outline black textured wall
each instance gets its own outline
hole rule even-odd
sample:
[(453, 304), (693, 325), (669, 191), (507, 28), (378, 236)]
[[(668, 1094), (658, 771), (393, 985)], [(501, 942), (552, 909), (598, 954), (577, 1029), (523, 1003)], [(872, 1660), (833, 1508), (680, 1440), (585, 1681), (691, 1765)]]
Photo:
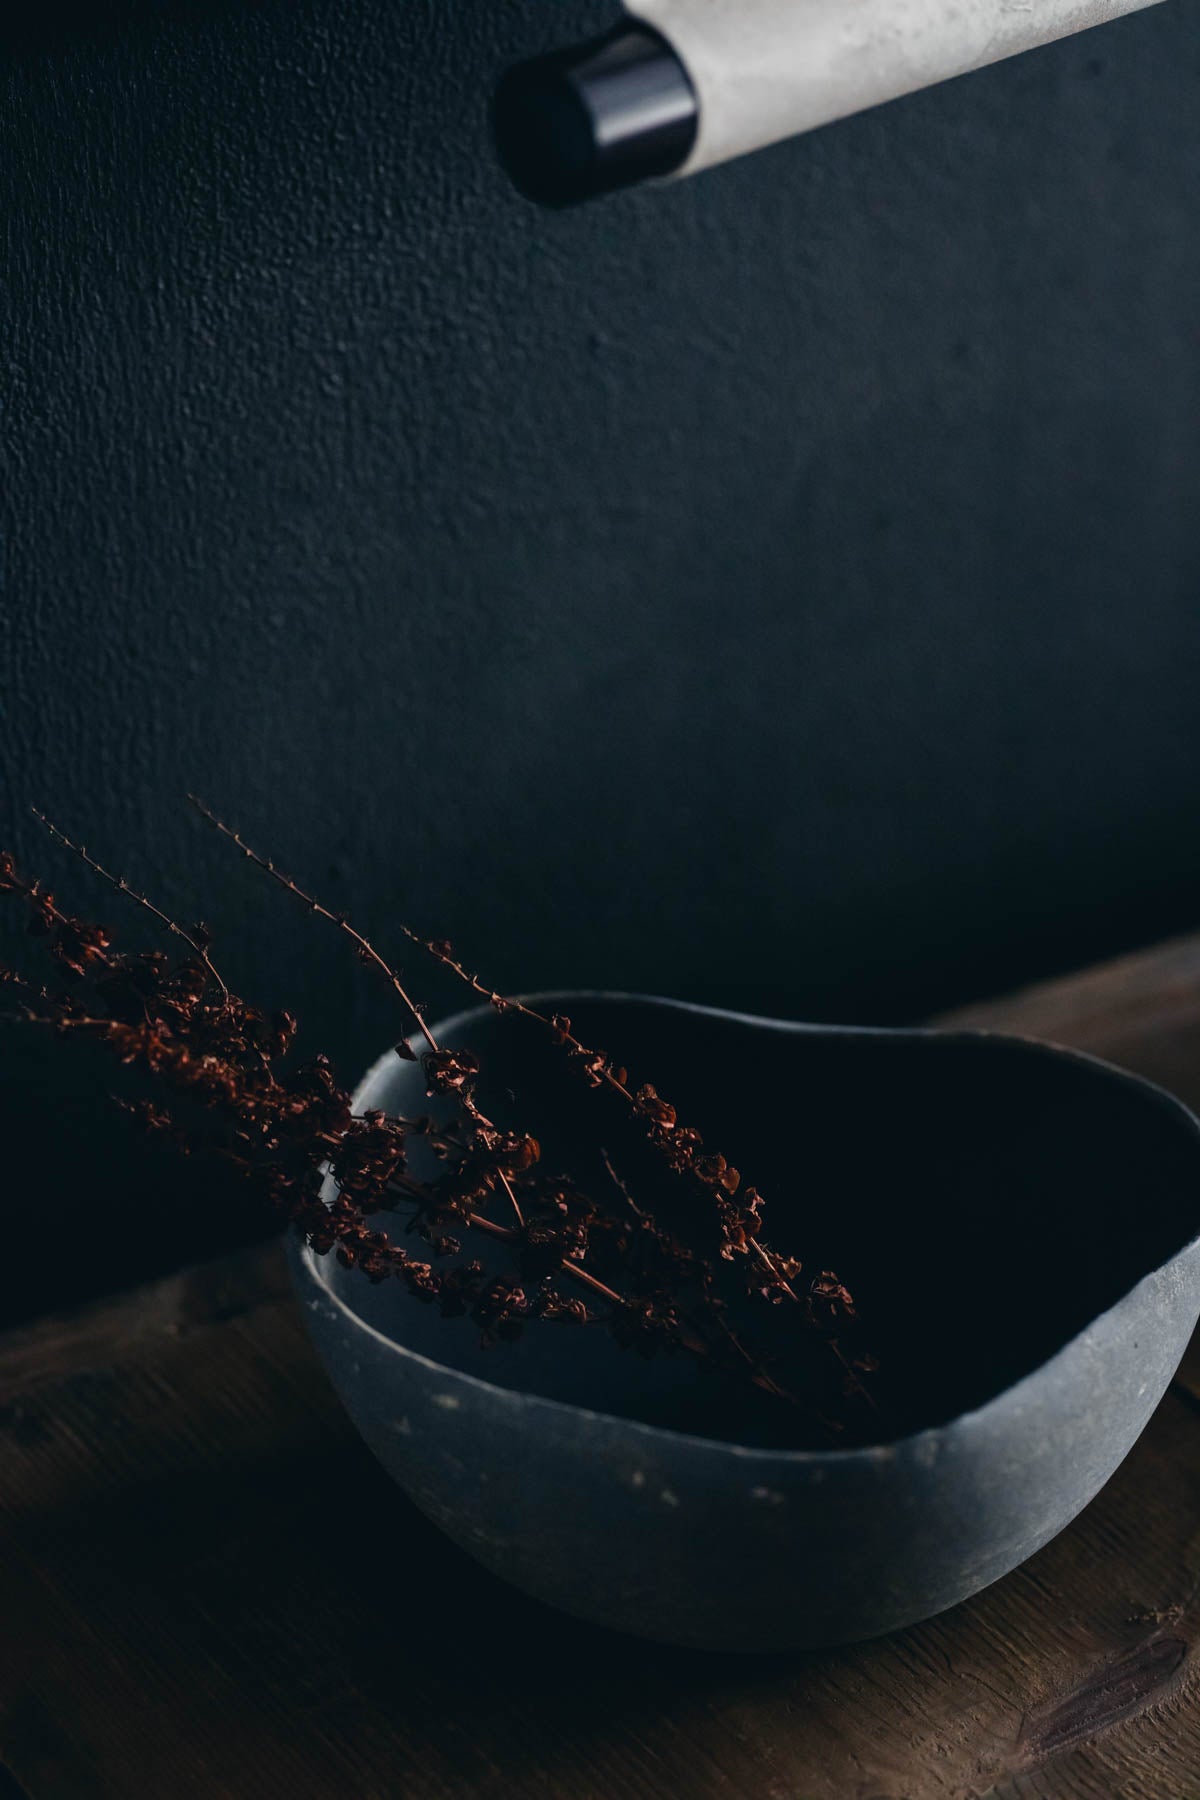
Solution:
[[(3, 773), (14, 844), (112, 917), (23, 815), (36, 799), (179, 910), (213, 918), (232, 976), (304, 1015), (312, 1041), (360, 1064), (392, 1028), (385, 1001), (307, 920), (255, 884), (184, 814), (182, 790), (196, 786), (382, 935), (399, 910), (458, 939), (499, 983), (625, 985), (797, 1014), (890, 1020), (1191, 924), (1200, 910), (1200, 514), (1200, 27), (1181, 0), (675, 187), (547, 216), (511, 195), (488, 155), (485, 94), (504, 62), (608, 21), (600, 0), (158, 0), (78, 9), (50, 2), (1, 32), (0, 209), (5, 237)], [(131, 1153), (91, 1071), (12, 1028), (0, 1044), (11, 1197), (0, 1307), (12, 1314), (210, 1247), (235, 1225), (197, 1219), (198, 1185)]]

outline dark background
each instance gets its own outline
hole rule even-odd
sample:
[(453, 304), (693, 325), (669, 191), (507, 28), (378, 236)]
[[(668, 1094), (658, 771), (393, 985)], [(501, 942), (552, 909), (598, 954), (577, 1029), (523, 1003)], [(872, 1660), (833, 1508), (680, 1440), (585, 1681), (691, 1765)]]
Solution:
[[(269, 1004), (287, 1003), (352, 1073), (396, 1031), (389, 1005), (337, 943), (223, 852), (181, 804), (192, 785), (386, 940), (398, 914), (454, 937), (500, 986), (625, 986), (816, 1018), (897, 1021), (1194, 924), (1200, 914), (1200, 513), (1200, 33), (1195, 6), (1173, 2), (679, 185), (551, 216), (508, 192), (486, 144), (486, 95), (504, 63), (610, 21), (600, 0), (207, 0), (68, 7), (50, 1), (0, 28), (4, 330), (3, 836), (105, 919), (121, 908), (40, 838), (23, 808), (36, 800), (175, 910), (214, 922), (228, 974)], [(0, 1316), (11, 1318), (200, 1254), (258, 1224), (128, 1141), (105, 1101), (106, 1077), (25, 1028), (0, 1035), (0, 1113), (8, 1178)]]

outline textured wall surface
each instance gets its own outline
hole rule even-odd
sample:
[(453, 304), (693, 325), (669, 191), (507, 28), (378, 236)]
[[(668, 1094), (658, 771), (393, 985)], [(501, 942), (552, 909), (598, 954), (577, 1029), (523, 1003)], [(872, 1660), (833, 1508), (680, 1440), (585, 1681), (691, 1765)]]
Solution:
[[(40, 840), (23, 807), (35, 799), (175, 909), (213, 921), (231, 977), (301, 1013), (314, 1043), (360, 1066), (393, 1028), (385, 999), (318, 928), (258, 884), (185, 814), (181, 793), (196, 786), (384, 938), (399, 911), (454, 937), (500, 985), (619, 985), (808, 1016), (896, 1019), (1191, 924), (1200, 910), (1200, 507), (1200, 20), (1179, 0), (674, 187), (548, 216), (508, 192), (487, 151), (485, 94), (503, 63), (608, 21), (601, 0), (138, 0), (79, 8), (50, 1), (0, 30), (4, 310), (3, 834), (109, 919), (117, 908)], [(95, 1071), (8, 1027), (0, 1038), (0, 1104), (14, 1193), (0, 1303), (11, 1314), (200, 1250), (236, 1225), (194, 1219), (199, 1183), (131, 1153)]]

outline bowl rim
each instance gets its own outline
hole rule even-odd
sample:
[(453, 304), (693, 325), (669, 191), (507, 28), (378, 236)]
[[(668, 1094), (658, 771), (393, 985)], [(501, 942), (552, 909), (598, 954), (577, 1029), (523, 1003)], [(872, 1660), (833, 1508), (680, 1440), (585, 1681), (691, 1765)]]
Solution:
[[(287, 1242), (294, 1280), (303, 1274), (353, 1327), (398, 1356), (438, 1376), (478, 1389), (491, 1400), (526, 1409), (546, 1409), (549, 1414), (595, 1421), (649, 1441), (664, 1438), (694, 1450), (727, 1452), (738, 1459), (793, 1465), (880, 1466), (905, 1456), (932, 1463), (927, 1447), (963, 1430), (983, 1430), (1004, 1408), (1019, 1407), (1030, 1387), (1063, 1361), (1108, 1317), (1130, 1304), (1149, 1283), (1200, 1245), (1200, 1218), (1195, 1232), (1177, 1250), (1143, 1275), (1040, 1364), (987, 1400), (945, 1421), (882, 1443), (823, 1449), (767, 1448), (678, 1430), (499, 1384), (420, 1353), (369, 1323), (325, 1279), (322, 1259), (289, 1228)], [(592, 1001), (633, 1003), (779, 1031), (782, 1035), (811, 1035), (919, 1041), (989, 1042), (1072, 1062), (1132, 1088), (1174, 1116), (1200, 1146), (1200, 1116), (1183, 1101), (1158, 1084), (1091, 1053), (1026, 1035), (983, 1028), (842, 1025), (795, 1021), (629, 991), (584, 989), (538, 991), (512, 996), (525, 1004), (556, 1008)], [(459, 1010), (434, 1023), (441, 1037), (495, 1012), (486, 1002)], [(391, 1046), (369, 1065), (351, 1094), (352, 1108), (361, 1112), (365, 1091), (396, 1057)], [(322, 1196), (333, 1177), (325, 1175)]]

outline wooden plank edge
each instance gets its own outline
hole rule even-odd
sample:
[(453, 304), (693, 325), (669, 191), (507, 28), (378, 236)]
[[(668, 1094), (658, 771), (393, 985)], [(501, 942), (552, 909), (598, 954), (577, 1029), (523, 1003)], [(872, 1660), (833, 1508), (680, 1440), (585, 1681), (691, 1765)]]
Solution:
[(111, 1367), (150, 1353), (164, 1340), (177, 1340), (284, 1299), (291, 1292), (280, 1238), (94, 1301), (83, 1308), (48, 1316), (0, 1335), (0, 1404), (5, 1404), (79, 1371)]

